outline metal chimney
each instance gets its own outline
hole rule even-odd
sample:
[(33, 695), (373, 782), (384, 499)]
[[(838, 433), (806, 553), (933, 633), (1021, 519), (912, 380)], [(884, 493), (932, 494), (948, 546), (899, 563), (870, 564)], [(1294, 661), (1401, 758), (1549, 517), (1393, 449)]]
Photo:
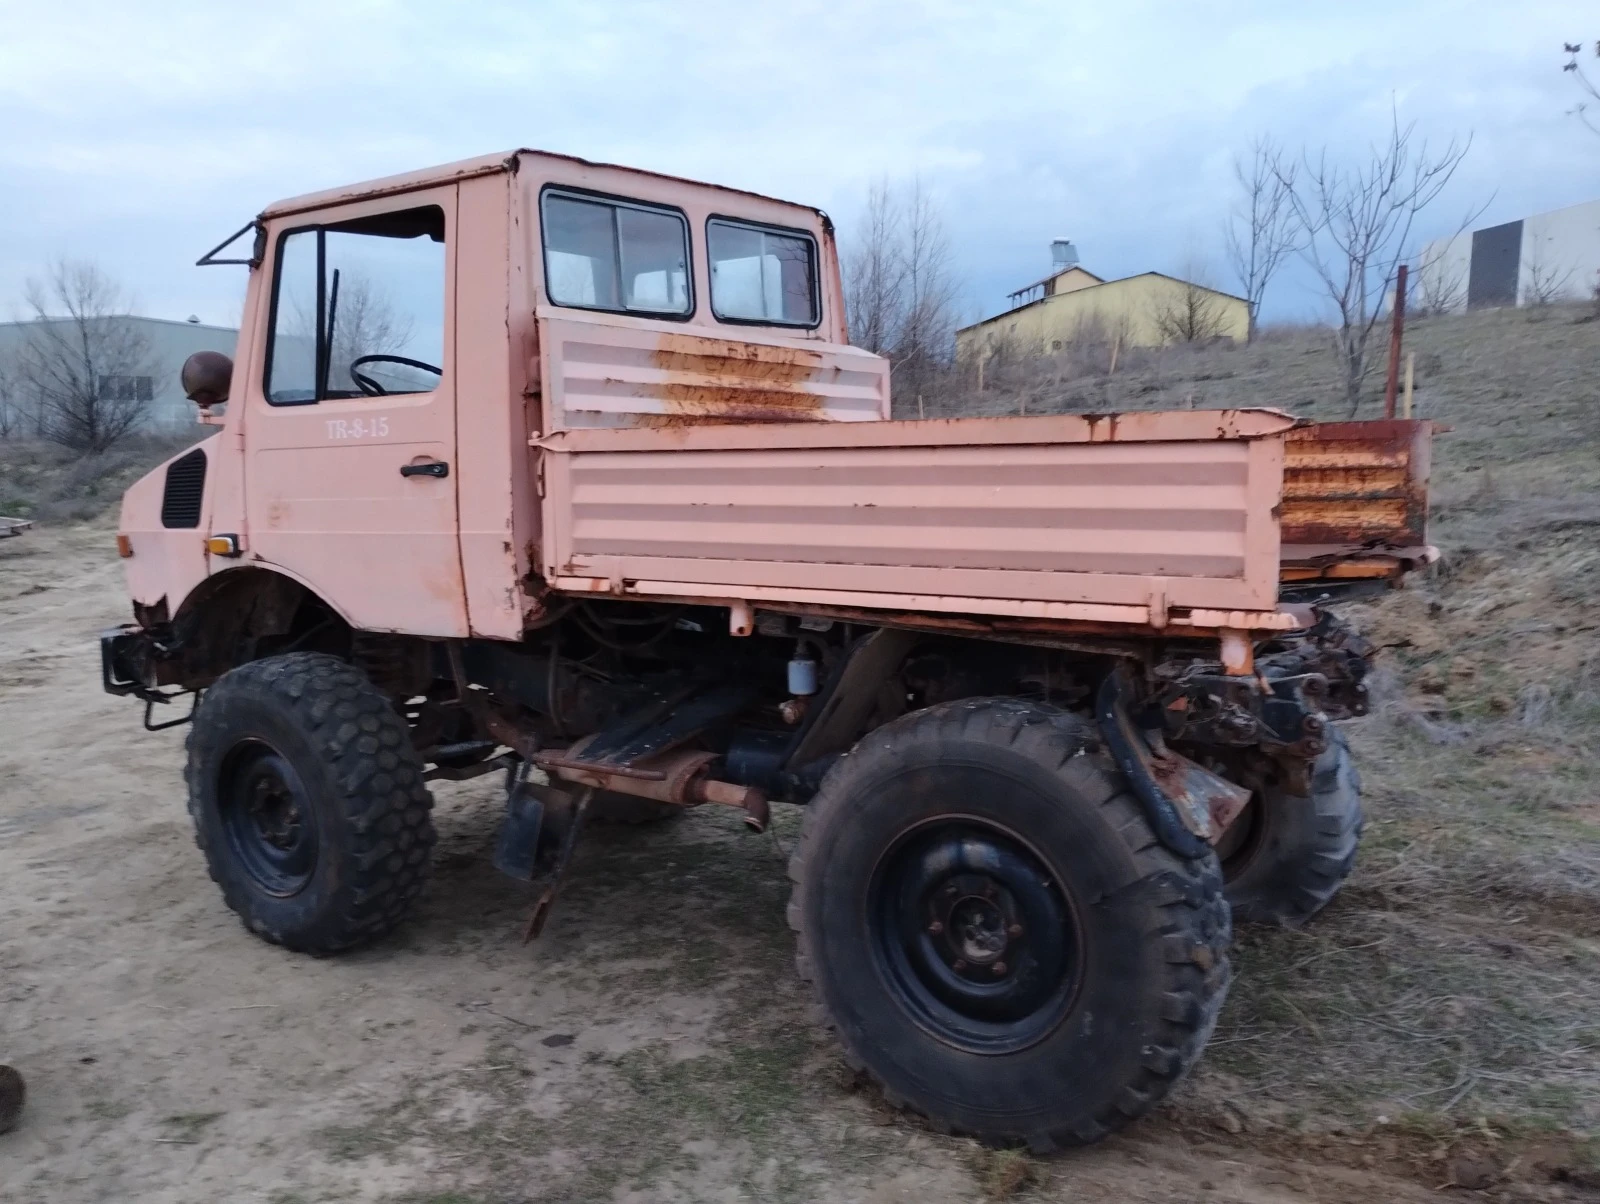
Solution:
[(1079, 255), (1072, 242), (1065, 238), (1057, 238), (1051, 241), (1051, 251), (1053, 270), (1057, 272), (1062, 272), (1079, 264)]

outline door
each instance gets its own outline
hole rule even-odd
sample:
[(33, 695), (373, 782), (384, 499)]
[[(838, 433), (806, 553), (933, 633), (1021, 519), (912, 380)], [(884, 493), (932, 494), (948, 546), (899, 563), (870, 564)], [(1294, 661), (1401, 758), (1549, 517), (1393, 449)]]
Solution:
[(454, 258), (457, 189), (453, 186), (281, 218), (271, 227), (273, 285), (264, 369), (246, 394), (246, 554), (301, 579), (358, 628), (437, 636), (466, 636), (467, 622), (459, 549), (455, 467)]

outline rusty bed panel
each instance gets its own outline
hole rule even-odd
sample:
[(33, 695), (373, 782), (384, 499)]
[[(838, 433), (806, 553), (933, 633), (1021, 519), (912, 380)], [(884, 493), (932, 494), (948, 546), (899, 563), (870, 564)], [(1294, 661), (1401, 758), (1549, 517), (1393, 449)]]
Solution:
[(541, 344), (544, 349), (551, 429), (683, 426), (725, 423), (845, 422), (883, 419), (889, 414), (887, 364), (881, 358), (848, 346), (798, 338), (757, 342), (697, 335), (664, 323), (620, 325), (588, 316), (581, 319), (548, 316), (541, 324)]
[[(959, 419), (940, 424), (888, 423), (768, 428), (778, 446), (752, 446), (749, 426), (698, 427), (693, 430), (572, 431), (546, 442), (546, 572), (550, 579), (600, 579), (620, 593), (637, 581), (688, 583), (706, 597), (737, 597), (748, 588), (813, 597), (819, 590), (880, 597), (934, 595), (1149, 606), (1153, 611), (1197, 606), (1270, 611), (1277, 600), (1278, 544), (1274, 515), (1281, 475), (1281, 418), (1262, 419), (1260, 437), (1182, 438), (1194, 425), (1190, 416), (1173, 415), (1171, 436), (1161, 440), (1160, 415), (1146, 415), (1141, 441), (1095, 442), (1084, 419)], [(1056, 431), (1060, 441), (1041, 441), (1044, 430)], [(820, 436), (806, 445), (801, 429)]]
[(1419, 420), (1381, 420), (1361, 422), (1309, 424), (1287, 432), (1281, 522), (1284, 548), (1320, 549), (1326, 554), (1342, 549), (1385, 547), (1410, 548), (1426, 545), (1427, 499), (1432, 423)]

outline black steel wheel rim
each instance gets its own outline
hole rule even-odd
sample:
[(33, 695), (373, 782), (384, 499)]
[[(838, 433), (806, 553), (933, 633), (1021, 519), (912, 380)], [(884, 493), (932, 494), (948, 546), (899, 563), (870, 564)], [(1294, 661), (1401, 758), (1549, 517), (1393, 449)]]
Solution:
[(262, 740), (248, 738), (235, 745), (224, 759), (219, 781), (218, 800), (222, 830), (235, 859), (264, 892), (285, 898), (305, 889), (317, 866), (318, 841), (311, 798), (294, 766), (283, 755)]
[(1000, 1054), (1027, 1048), (1048, 1036), (1068, 1013), (1082, 976), (1081, 937), (1070, 899), (1044, 859), (1013, 833), (974, 817), (942, 817), (905, 833), (880, 861), (869, 890), (868, 915), (871, 954), (890, 993), (916, 1023), (942, 1041), (973, 1053)]

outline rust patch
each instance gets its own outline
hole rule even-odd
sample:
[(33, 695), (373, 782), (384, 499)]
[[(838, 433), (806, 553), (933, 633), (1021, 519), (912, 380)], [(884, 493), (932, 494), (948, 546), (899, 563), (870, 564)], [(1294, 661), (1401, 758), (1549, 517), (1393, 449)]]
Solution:
[(724, 423), (754, 423), (826, 421), (826, 396), (809, 388), (824, 365), (824, 354), (818, 351), (674, 334), (663, 335), (651, 362), (670, 377), (656, 388), (667, 412), (632, 416), (636, 426), (670, 427)]
[(1426, 543), (1428, 467), (1431, 428), (1426, 421), (1383, 421), (1313, 424), (1293, 429), (1286, 434), (1281, 534), (1285, 544), (1414, 546)]

